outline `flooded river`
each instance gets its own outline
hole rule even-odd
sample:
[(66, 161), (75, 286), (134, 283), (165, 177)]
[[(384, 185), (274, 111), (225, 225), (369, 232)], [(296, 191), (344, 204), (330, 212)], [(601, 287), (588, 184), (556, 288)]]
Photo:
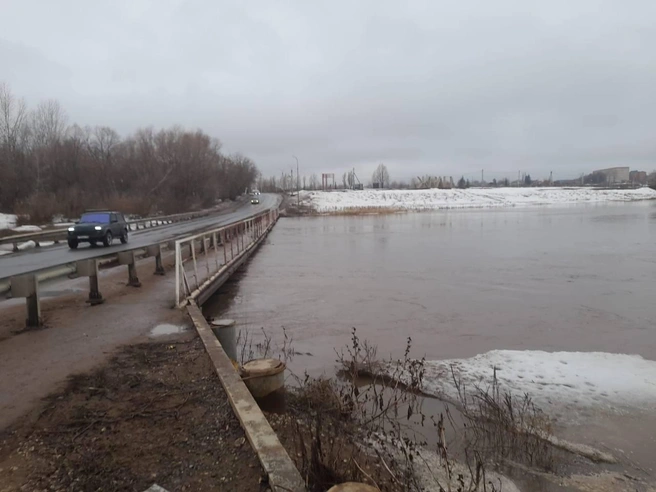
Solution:
[(402, 354), (407, 337), (412, 337), (415, 355), (436, 359), (469, 357), (494, 349), (537, 349), (549, 351), (595, 351), (637, 354), (656, 361), (656, 203), (514, 209), (365, 216), (281, 219), (262, 248), (232, 285), (205, 307), (206, 314), (222, 314), (239, 321), (240, 325), (276, 333), (283, 325), (294, 339), (297, 350), (315, 355), (302, 364), (313, 373), (332, 370), (333, 350), (348, 343), (352, 326), (357, 328), (360, 337), (376, 342), (380, 353)]
[[(379, 356), (401, 356), (408, 336), (412, 339), (413, 355), (431, 360), (473, 357), (495, 349), (617, 353), (638, 355), (656, 361), (656, 202), (637, 203), (358, 216), (335, 216), (281, 219), (261, 249), (239, 275), (204, 307), (205, 315), (229, 317), (254, 333), (263, 328), (278, 342), (282, 341), (282, 326), (293, 340), (295, 350), (305, 354), (294, 358), (290, 366), (295, 373), (332, 374), (335, 369), (335, 350), (347, 346), (354, 326), (360, 338), (377, 344)], [(641, 433), (641, 422), (625, 415), (621, 420), (611, 419), (600, 427), (610, 429), (609, 444), (628, 446), (635, 459), (646, 466), (656, 454), (654, 436)], [(585, 434), (592, 426), (571, 430), (569, 436), (599, 443), (602, 439)]]

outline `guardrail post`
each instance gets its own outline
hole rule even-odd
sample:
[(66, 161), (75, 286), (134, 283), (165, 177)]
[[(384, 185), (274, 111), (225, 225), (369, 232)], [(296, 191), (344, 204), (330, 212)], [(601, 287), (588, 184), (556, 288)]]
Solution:
[(26, 297), (26, 303), (27, 313), (26, 324), (27, 327), (38, 327), (42, 326), (41, 312), (40, 310), (38, 278), (33, 274), (29, 274), (11, 278), (11, 292), (13, 297)]
[(165, 275), (165, 271), (162, 262), (162, 245), (159, 244), (155, 245), (148, 246), (147, 251), (149, 255), (155, 257), (155, 270), (154, 274), (159, 275)]
[(219, 233), (224, 255), (224, 263), (222, 264), (226, 265), (228, 262), (227, 258), (226, 237), (226, 233), (225, 229), (220, 229)]
[(104, 300), (99, 290), (98, 273), (98, 261), (95, 259), (90, 259), (86, 260), (81, 260), (77, 262), (77, 273), (81, 276), (89, 276), (89, 296), (86, 302), (93, 306), (94, 305), (102, 304)]
[(128, 266), (128, 273), (129, 277), (127, 285), (135, 287), (140, 287), (141, 285), (137, 275), (136, 262), (135, 258), (134, 251), (130, 251), (126, 252), (122, 252), (118, 253), (119, 264), (124, 264)]

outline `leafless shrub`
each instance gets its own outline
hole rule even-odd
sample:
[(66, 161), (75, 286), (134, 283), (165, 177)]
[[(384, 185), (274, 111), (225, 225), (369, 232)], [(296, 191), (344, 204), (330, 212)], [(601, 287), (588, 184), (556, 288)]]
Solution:
[(507, 392), (502, 391), (496, 374), (498, 368), (494, 367), (492, 385), (488, 388), (475, 387), (470, 391), (451, 367), (451, 376), (458, 393), (459, 402), (467, 422), (465, 433), (468, 445), (487, 458), (498, 461), (506, 459), (517, 461), (549, 471), (553, 469), (555, 462), (554, 447), (544, 438), (552, 433), (551, 419), (535, 405), (529, 394), (517, 398)]
[[(341, 369), (339, 380), (314, 379), (306, 377), (295, 393), (297, 401), (312, 418), (312, 425), (308, 425), (305, 433), (298, 432), (298, 447), (301, 458), (301, 471), (308, 477), (325, 486), (325, 481), (339, 475), (343, 479), (373, 481), (380, 490), (425, 490), (425, 484), (419, 477), (417, 465), (430, 471), (431, 466), (425, 463), (427, 442), (424, 436), (416, 432), (417, 422), (422, 427), (431, 421), (423, 412), (420, 390), (424, 374), (424, 360), (416, 360), (410, 357), (412, 339), (408, 338), (403, 358), (397, 361), (397, 374), (381, 377), (376, 346), (359, 339), (354, 328), (349, 346), (337, 353), (337, 361)], [(439, 470), (433, 470), (431, 490), (468, 492), (499, 490), (485, 477), (485, 468), (481, 456), (473, 453), (469, 468), (457, 468), (448, 454), (444, 437), (444, 416), (434, 422), (438, 435)], [(359, 454), (352, 462), (359, 466), (352, 466), (351, 461), (333, 462), (334, 452), (326, 452), (324, 428), (330, 424), (330, 435), (346, 437), (337, 441), (344, 449), (338, 450), (337, 455)], [(367, 472), (362, 462), (372, 465), (376, 471), (375, 477)], [(330, 441), (331, 447), (336, 445), (334, 441)], [(404, 384), (400, 382), (402, 372)]]
[(274, 343), (272, 338), (263, 327), (261, 330), (261, 335), (256, 339), (253, 335), (247, 328), (239, 330), (236, 343), (239, 356), (239, 364), (243, 364), (255, 358), (277, 357), (287, 363), (296, 353), (293, 344), (293, 337), (288, 336), (286, 329), (282, 326), (283, 336), (283, 341), (282, 345)]
[(54, 194), (42, 193), (37, 193), (16, 204), (14, 211), (18, 216), (20, 224), (26, 223), (35, 224), (45, 224), (49, 223), (54, 215), (61, 212), (62, 208), (60, 203)]

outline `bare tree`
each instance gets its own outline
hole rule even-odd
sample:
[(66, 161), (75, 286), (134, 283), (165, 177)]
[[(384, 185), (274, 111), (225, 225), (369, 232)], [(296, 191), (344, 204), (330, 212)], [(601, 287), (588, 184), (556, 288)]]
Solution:
[(8, 146), (10, 151), (15, 151), (18, 146), (20, 136), (23, 131), (27, 116), (27, 106), (24, 99), (17, 99), (13, 94), (8, 84), (4, 82), (0, 82), (0, 133), (1, 143)]
[(372, 183), (377, 183), (380, 188), (384, 188), (389, 187), (390, 181), (390, 177), (386, 166), (381, 163), (374, 172), (372, 176)]
[(316, 174), (312, 174), (310, 177), (309, 182), (309, 186), (311, 190), (316, 190), (319, 186), (319, 182), (318, 177)]
[(46, 101), (41, 102), (31, 114), (31, 120), (32, 136), (36, 143), (41, 146), (50, 145), (61, 140), (64, 136), (66, 131), (68, 118), (66, 113), (61, 106), (58, 101), (51, 99)]
[[(227, 156), (221, 153), (221, 142), (198, 130), (190, 132), (178, 126), (155, 132), (152, 128), (140, 129), (123, 140), (113, 128), (102, 126), (93, 128), (74, 125), (67, 128), (66, 113), (57, 101), (48, 100), (41, 103), (29, 114), (24, 101), (14, 96), (6, 83), (0, 83), (0, 208), (28, 215), (35, 220), (49, 220), (53, 214), (63, 213), (70, 217), (91, 206), (107, 206), (119, 208), (127, 213), (178, 212), (194, 208), (210, 206), (219, 198), (235, 198), (260, 177), (257, 168), (250, 159), (239, 154)], [(269, 181), (272, 189), (277, 189), (276, 179)]]
[(51, 99), (40, 103), (30, 114), (29, 123), (35, 173), (34, 180), (34, 188), (37, 194), (43, 191), (43, 182), (49, 179), (57, 157), (57, 147), (62, 141), (66, 133), (67, 115), (57, 100)]

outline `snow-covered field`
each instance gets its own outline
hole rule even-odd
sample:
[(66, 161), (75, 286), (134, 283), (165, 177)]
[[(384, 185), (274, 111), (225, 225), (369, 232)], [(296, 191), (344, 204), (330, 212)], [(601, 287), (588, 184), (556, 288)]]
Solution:
[[(608, 413), (621, 413), (656, 409), (656, 361), (646, 360), (639, 356), (594, 352), (554, 352), (532, 351), (495, 350), (471, 358), (434, 361), (426, 361), (422, 390), (427, 394), (452, 400), (458, 400), (458, 393), (451, 371), (471, 391), (477, 387), (484, 390), (491, 387), (495, 367), (500, 390), (520, 398), (528, 392), (536, 405), (551, 415), (573, 423), (593, 410)], [(381, 370), (391, 377), (395, 373), (396, 363), (391, 363)], [(404, 374), (399, 377), (402, 381), (409, 376)]]
[(462, 190), (458, 189), (444, 190), (437, 189), (421, 190), (391, 190), (333, 191), (329, 192), (317, 191), (302, 192), (301, 199), (306, 204), (321, 213), (353, 211), (372, 209), (407, 210), (420, 211), (442, 209), (503, 207), (608, 202), (623, 202), (656, 199), (656, 191), (649, 188), (643, 188), (632, 190), (600, 190), (588, 188), (471, 188)]

